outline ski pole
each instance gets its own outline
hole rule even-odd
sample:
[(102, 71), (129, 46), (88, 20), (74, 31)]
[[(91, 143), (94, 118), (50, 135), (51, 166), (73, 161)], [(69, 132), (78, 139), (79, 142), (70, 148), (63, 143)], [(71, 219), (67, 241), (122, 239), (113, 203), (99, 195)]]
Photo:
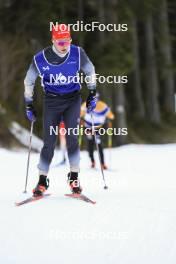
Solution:
[(94, 130), (94, 120), (92, 112), (91, 113), (92, 124), (94, 139), (95, 137), (95, 142), (98, 154), (99, 160), (101, 171), (102, 177), (104, 184), (104, 189), (108, 189), (108, 186), (106, 184), (104, 172), (102, 167), (101, 162), (100, 152), (97, 140), (96, 132)]
[[(112, 162), (112, 158), (111, 160), (112, 157), (111, 156), (112, 142), (112, 135), (110, 134), (108, 134), (108, 145), (109, 153), (109, 157), (110, 165)], [(112, 128), (112, 122), (109, 122), (108, 128)]]
[(32, 140), (33, 132), (34, 121), (32, 121), (31, 124), (30, 136), (29, 143), (28, 155), (27, 164), (26, 174), (25, 187), (24, 193), (28, 192), (27, 191), (28, 176), (29, 168), (30, 159), (31, 149), (32, 145), (31, 147)]
[(84, 127), (84, 121), (82, 118), (80, 122), (79, 133), (79, 143), (80, 149), (81, 149), (83, 141), (83, 137)]

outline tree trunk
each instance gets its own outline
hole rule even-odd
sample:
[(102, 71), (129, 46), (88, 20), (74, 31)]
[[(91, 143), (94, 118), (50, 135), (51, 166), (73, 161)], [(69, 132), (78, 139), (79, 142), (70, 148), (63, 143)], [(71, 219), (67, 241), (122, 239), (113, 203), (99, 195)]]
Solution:
[[(99, 4), (98, 7), (99, 5), (98, 12), (98, 16), (100, 23), (106, 24), (105, 23), (105, 5), (104, 0), (99, 0), (98, 3)], [(105, 32), (103, 31), (99, 31), (99, 40), (100, 40), (99, 44), (100, 48), (105, 44)]]
[[(116, 87), (115, 84), (112, 90), (112, 94), (114, 103), (115, 121), (115, 126), (117, 129), (120, 128), (126, 128), (127, 126), (126, 118), (125, 101), (125, 97), (124, 88), (123, 84), (116, 84)], [(118, 17), (117, 13), (118, 9), (118, 0), (110, 0), (111, 9), (112, 9), (111, 15), (110, 20), (109, 18), (110, 23), (118, 24)], [(127, 136), (119, 135), (120, 136), (116, 136), (116, 141), (115, 139), (116, 145), (122, 145), (126, 143), (127, 141)], [(118, 38), (118, 33), (113, 33), (117, 35), (116, 36), (114, 40), (114, 41), (118, 41), (119, 37)]]
[[(83, 0), (78, 0), (78, 19), (79, 21), (83, 21), (84, 15), (84, 11)], [(80, 31), (79, 38), (79, 45), (82, 46), (83, 46), (84, 38), (83, 39), (83, 35)]]
[[(116, 129), (125, 128), (127, 128), (126, 116), (125, 103), (125, 99), (124, 86), (121, 84), (119, 84), (118, 87), (114, 87), (112, 92), (113, 94), (114, 107), (115, 117), (115, 125)], [(116, 145), (122, 145), (126, 143), (127, 143), (127, 136), (123, 135), (116, 135), (116, 141), (115, 139)]]
[(152, 15), (150, 14), (149, 13), (147, 19), (145, 23), (146, 43), (146, 74), (147, 72), (146, 81), (146, 98), (147, 116), (149, 120), (155, 123), (160, 123), (160, 112), (158, 98), (159, 88), (157, 72), (155, 56), (154, 41), (153, 32)]
[(159, 40), (158, 42), (161, 55), (161, 74), (161, 78), (164, 89), (163, 98), (163, 102), (164, 110), (168, 112), (174, 112), (174, 76), (173, 71), (171, 67), (173, 66), (172, 57), (171, 46), (169, 28), (168, 18), (167, 9), (167, 5), (166, 0), (162, 0), (160, 1), (159, 14), (159, 19), (158, 17), (159, 23), (158, 22), (159, 28), (158, 26), (159, 34)]
[(142, 96), (141, 83), (141, 74), (140, 69), (139, 54), (138, 39), (137, 26), (137, 22), (135, 17), (132, 18), (133, 32), (133, 46), (134, 64), (134, 83), (133, 87), (134, 97), (134, 102), (135, 108), (134, 106), (136, 116), (140, 118), (144, 118), (145, 114), (144, 103)]

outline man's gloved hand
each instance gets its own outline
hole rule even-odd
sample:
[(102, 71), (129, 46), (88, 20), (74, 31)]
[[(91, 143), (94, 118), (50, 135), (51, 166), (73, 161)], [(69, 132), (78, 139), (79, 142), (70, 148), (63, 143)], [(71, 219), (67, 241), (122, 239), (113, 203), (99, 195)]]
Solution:
[(88, 113), (92, 112), (96, 107), (97, 100), (96, 95), (96, 90), (90, 90), (90, 92), (88, 96), (86, 101), (86, 105)]
[(36, 113), (32, 103), (28, 104), (26, 104), (26, 114), (29, 121), (32, 122), (36, 121)]

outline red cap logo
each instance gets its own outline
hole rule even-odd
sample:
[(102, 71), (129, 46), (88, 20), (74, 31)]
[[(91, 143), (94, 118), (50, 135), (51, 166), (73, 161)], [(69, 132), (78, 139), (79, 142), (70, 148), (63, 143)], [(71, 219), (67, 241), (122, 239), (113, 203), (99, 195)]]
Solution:
[(72, 37), (70, 35), (70, 31), (69, 27), (65, 24), (58, 24), (60, 25), (52, 26), (52, 39), (63, 39)]

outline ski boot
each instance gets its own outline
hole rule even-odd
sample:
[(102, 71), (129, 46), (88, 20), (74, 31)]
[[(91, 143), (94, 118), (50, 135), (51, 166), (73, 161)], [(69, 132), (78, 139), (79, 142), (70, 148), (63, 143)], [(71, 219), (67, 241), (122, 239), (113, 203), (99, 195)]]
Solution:
[(69, 172), (68, 175), (68, 182), (72, 193), (75, 194), (81, 194), (82, 190), (82, 186), (81, 188), (80, 183), (78, 177), (78, 173), (76, 172)]
[(33, 190), (33, 195), (34, 197), (41, 196), (42, 196), (44, 192), (48, 189), (49, 185), (49, 179), (47, 179), (47, 176), (41, 175), (40, 176), (39, 181), (37, 185)]

